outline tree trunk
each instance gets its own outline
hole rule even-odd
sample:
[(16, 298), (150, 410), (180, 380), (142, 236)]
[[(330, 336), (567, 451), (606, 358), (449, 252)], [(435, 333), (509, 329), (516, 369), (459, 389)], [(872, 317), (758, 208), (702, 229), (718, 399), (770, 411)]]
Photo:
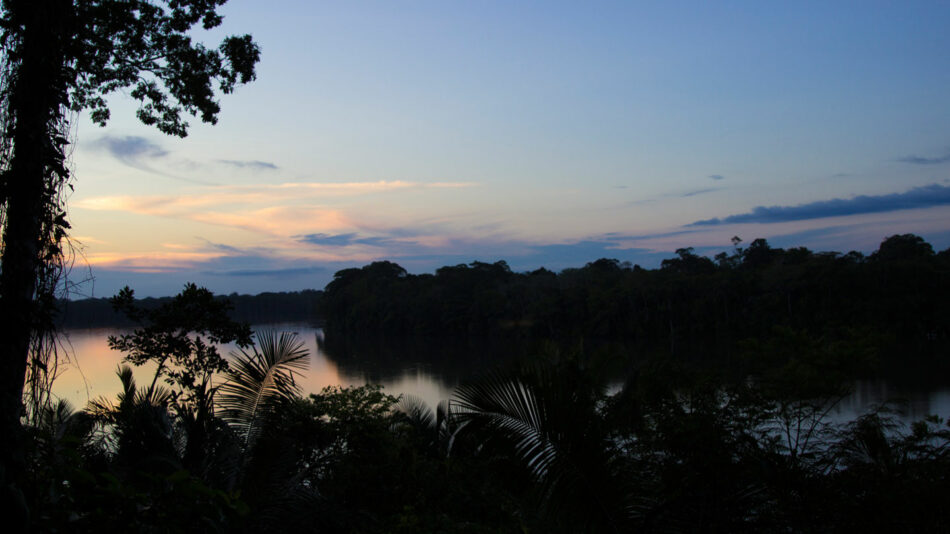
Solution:
[(0, 434), (6, 480), (15, 482), (24, 467), (20, 421), (23, 410), (22, 398), (30, 344), (36, 325), (35, 295), (37, 274), (43, 263), (43, 221), (49, 211), (55, 183), (49, 182), (63, 147), (53, 139), (62, 117), (60, 108), (65, 104), (66, 46), (70, 36), (67, 25), (73, 4), (67, 0), (23, 0), (4, 3), (7, 19), (14, 23), (10, 32), (20, 39), (7, 52), (15, 67), (8, 82), (8, 130), (0, 134), (12, 137), (12, 155), (6, 175), (1, 178), (7, 204), (0, 274)]

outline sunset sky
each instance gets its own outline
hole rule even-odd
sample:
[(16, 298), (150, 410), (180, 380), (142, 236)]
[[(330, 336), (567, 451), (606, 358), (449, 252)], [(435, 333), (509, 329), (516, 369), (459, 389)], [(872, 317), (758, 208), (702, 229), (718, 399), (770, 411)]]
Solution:
[(886, 235), (916, 232), (942, 251), (950, 240), (950, 2), (631, 2), (355, 1), (339, 2), (230, 0), (221, 31), (194, 35), (212, 46), (226, 34), (251, 33), (263, 50), (257, 81), (221, 98), (222, 110), (216, 127), (194, 121), (187, 139), (170, 138), (135, 122), (136, 103), (120, 94), (111, 99), (113, 120), (102, 129), (80, 116), (72, 158), (76, 189), (69, 201), (74, 238), (81, 247), (71, 280), (95, 279), (79, 287), (79, 296), (110, 296), (127, 284), (141, 296), (174, 294), (189, 280), (223, 294), (322, 288), (337, 270), (387, 258), (414, 272), (430, 272), (441, 265), (505, 259), (514, 270), (561, 269), (608, 256), (654, 268), (680, 246), (708, 255), (731, 249), (730, 237), (767, 238), (773, 246), (871, 252)]

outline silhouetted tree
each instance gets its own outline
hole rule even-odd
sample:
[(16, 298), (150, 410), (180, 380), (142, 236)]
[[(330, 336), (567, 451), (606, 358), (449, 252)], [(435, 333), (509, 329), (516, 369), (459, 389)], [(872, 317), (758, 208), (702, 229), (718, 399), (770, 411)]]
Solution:
[(932, 257), (934, 253), (932, 246), (919, 236), (913, 234), (892, 235), (883, 241), (877, 251), (871, 255), (871, 259), (877, 261), (913, 260)]
[(216, 50), (192, 42), (191, 28), (198, 24), (209, 30), (223, 21), (217, 10), (224, 0), (138, 1), (100, 0), (4, 0), (0, 14), (0, 46), (4, 59), (2, 105), (0, 197), (3, 225), (2, 271), (0, 278), (0, 431), (4, 435), (2, 457), (7, 473), (14, 471), (15, 447), (29, 347), (40, 327), (47, 327), (63, 251), (63, 242), (68, 226), (62, 192), (69, 179), (66, 156), (69, 111), (90, 110), (93, 121), (103, 125), (110, 116), (105, 96), (122, 89), (142, 103), (136, 114), (141, 121), (171, 135), (185, 136), (188, 126), (184, 114), (199, 116), (203, 122), (215, 123), (219, 109), (215, 92), (231, 93), (237, 84), (253, 81), (260, 51), (249, 35), (226, 38)]

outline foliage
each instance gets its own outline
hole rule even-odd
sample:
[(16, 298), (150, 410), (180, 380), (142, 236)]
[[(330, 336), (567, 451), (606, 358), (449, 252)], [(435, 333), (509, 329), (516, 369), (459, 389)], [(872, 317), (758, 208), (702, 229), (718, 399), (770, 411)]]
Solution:
[(229, 304), (225, 301), (216, 300), (211, 292), (188, 283), (182, 292), (170, 302), (156, 309), (145, 310), (135, 304), (133, 291), (126, 287), (113, 300), (113, 305), (142, 326), (129, 334), (109, 337), (110, 349), (126, 352), (125, 361), (139, 367), (149, 361), (157, 365), (150, 391), (161, 377), (172, 389), (171, 399), (186, 404), (197, 402), (212, 375), (229, 370), (228, 362), (218, 353), (217, 344), (236, 342), (241, 348), (251, 345), (251, 332), (247, 325), (234, 322), (228, 316)]
[[(558, 350), (556, 343), (527, 360), (507, 364), (457, 388), (454, 397), (433, 410), (417, 399), (393, 397), (377, 386), (334, 386), (302, 399), (295, 378), (307, 356), (291, 334), (258, 333), (258, 347), (233, 353), (223, 386), (202, 378), (186, 389), (169, 373), (165, 382), (138, 387), (130, 367), (119, 368), (122, 391), (114, 402), (100, 398), (79, 414), (65, 404), (41, 413), (31, 431), (30, 480), (25, 497), (37, 514), (34, 525), (48, 531), (128, 528), (163, 531), (500, 532), (831, 532), (865, 530), (943, 532), (950, 523), (943, 501), (950, 490), (950, 421), (928, 418), (905, 430), (880, 409), (846, 424), (832, 424), (826, 414), (855, 373), (867, 368), (887, 339), (864, 330), (838, 327), (817, 334), (808, 328), (777, 324), (744, 335), (732, 366), (715, 366), (662, 353), (625, 362), (624, 381), (608, 389), (604, 377), (618, 377), (617, 367), (582, 343), (572, 352)], [(123, 338), (145, 362), (154, 354), (190, 375), (207, 378), (209, 354), (197, 358), (188, 342), (217, 331), (244, 331), (225, 319), (225, 306), (200, 289), (187, 287), (181, 296), (151, 311), (128, 305), (132, 315), (145, 324), (137, 337)], [(546, 283), (563, 276), (568, 284), (595, 283), (597, 292), (610, 290), (627, 276), (627, 266), (604, 260), (586, 268), (601, 273), (597, 283), (576, 272), (534, 274)], [(375, 267), (379, 290), (408, 275), (387, 264)], [(513, 280), (518, 276), (497, 265), (476, 267), (487, 287), (496, 276)], [(189, 355), (173, 361), (152, 348), (178, 346)], [(740, 251), (773, 256), (760, 242)], [(457, 268), (450, 276), (468, 277), (471, 267)], [(913, 266), (897, 259), (887, 269)], [(116, 300), (129, 305), (129, 291)], [(679, 260), (692, 261), (685, 250)]]
[[(183, 114), (198, 116), (204, 122), (215, 123), (220, 109), (215, 92), (232, 93), (236, 85), (255, 80), (255, 66), (260, 58), (260, 51), (249, 35), (226, 37), (215, 50), (193, 41), (192, 28), (199, 24), (205, 31), (219, 26), (223, 19), (216, 9), (227, 0), (158, 2), (149, 1), (121, 2), (102, 0), (67, 4), (71, 33), (67, 59), (73, 77), (68, 84), (70, 108), (76, 111), (88, 109), (94, 122), (104, 126), (110, 115), (105, 96), (120, 90), (142, 103), (136, 115), (145, 124), (155, 126), (164, 133), (185, 137), (188, 126)], [(10, 10), (10, 15), (17, 16), (17, 10)]]
[[(106, 96), (121, 90), (141, 103), (136, 115), (142, 122), (168, 134), (185, 137), (188, 127), (186, 115), (199, 116), (203, 122), (214, 123), (220, 110), (217, 98), (254, 79), (260, 51), (249, 35), (226, 37), (216, 50), (194, 42), (192, 28), (200, 23), (205, 31), (220, 26), (222, 19), (217, 10), (226, 0), (119, 1), (115, 0), (5, 0), (0, 7), (0, 225), (0, 355), (0, 431), (7, 437), (0, 446), (0, 485), (17, 484), (25, 464), (20, 436), (25, 381), (34, 419), (48, 406), (50, 381), (55, 377), (57, 350), (53, 333), (57, 291), (68, 286), (60, 280), (70, 263), (66, 195), (71, 190), (68, 151), (73, 114), (89, 109), (93, 121), (104, 125), (109, 117)], [(181, 374), (175, 378), (183, 388), (197, 388), (194, 377)], [(194, 369), (199, 375), (208, 369)]]
[[(841, 426), (807, 456), (793, 452), (769, 436), (776, 409), (755, 381), (737, 383), (669, 360), (642, 362), (615, 393), (607, 395), (581, 358), (569, 357), (547, 364), (537, 361), (500, 370), (460, 387), (451, 402), (433, 413), (419, 401), (386, 395), (379, 386), (331, 387), (307, 398), (277, 394), (272, 410), (265, 411), (236, 486), (185, 466), (183, 450), (172, 445), (183, 412), (166, 409), (169, 394), (136, 387), (129, 368), (120, 371), (124, 389), (115, 403), (96, 401), (84, 417), (64, 406), (44, 416), (44, 426), (35, 428), (34, 487), (29, 496), (40, 514), (36, 524), (46, 530), (83, 530), (130, 525), (139, 530), (205, 531), (280, 530), (351, 532), (543, 532), (680, 531), (761, 532), (845, 531), (857, 525), (870, 529), (944, 531), (950, 520), (940, 505), (950, 476), (950, 427), (935, 417), (920, 422), (907, 432), (878, 411)], [(222, 462), (233, 452), (213, 446), (208, 451)], [(237, 436), (240, 426), (219, 428), (223, 436)], [(265, 349), (238, 358), (264, 359)], [(295, 346), (288, 335), (284, 347)]]
[[(295, 292), (267, 292), (256, 295), (241, 295), (234, 293), (227, 296), (217, 295), (216, 299), (229, 301), (233, 307), (228, 314), (233, 320), (253, 324), (273, 324), (303, 321), (315, 323), (321, 320), (317, 310), (323, 291), (304, 290)], [(89, 298), (57, 302), (57, 307), (62, 310), (60, 328), (68, 329), (136, 327), (136, 323), (115, 310), (109, 298)], [(173, 297), (148, 297), (136, 299), (136, 305), (144, 309), (154, 309), (171, 301)]]
[(568, 531), (625, 531), (631, 522), (633, 508), (624, 487), (623, 461), (609, 436), (600, 408), (603, 397), (603, 387), (592, 383), (578, 367), (569, 363), (560, 367), (534, 366), (519, 369), (512, 373), (494, 374), (460, 387), (455, 394), (452, 414), (457, 420), (459, 431), (471, 436), (487, 449), (501, 452), (525, 468), (535, 483), (538, 510), (545, 520)]
[(294, 380), (293, 371), (304, 371), (308, 365), (309, 354), (294, 333), (257, 332), (257, 343), (250, 354), (244, 350), (232, 354), (232, 367), (227, 373), (228, 381), (219, 388), (219, 404), (224, 411), (222, 417), (242, 438), (245, 448), (252, 446), (268, 413), (281, 401), (288, 401), (300, 395), (300, 390)]
[(148, 465), (168, 462), (174, 464), (177, 457), (172, 440), (173, 423), (169, 411), (172, 401), (172, 391), (159, 385), (145, 389), (139, 389), (134, 378), (132, 368), (128, 366), (122, 366), (118, 369), (117, 374), (122, 384), (122, 389), (116, 398), (118, 402), (113, 403), (106, 399), (100, 399), (89, 402), (88, 412), (97, 423), (106, 427), (103, 431), (111, 442), (106, 445), (107, 451), (121, 457), (120, 461), (131, 465), (141, 462)]
[(433, 274), (412, 275), (392, 262), (376, 262), (361, 268), (339, 271), (327, 287), (322, 301), (327, 342), (335, 345), (356, 344), (371, 339), (385, 339), (388, 344), (405, 337), (503, 340), (510, 345), (520, 339), (549, 339), (570, 344), (578, 340), (604, 339), (625, 341), (638, 354), (665, 354), (693, 360), (739, 366), (743, 340), (768, 338), (777, 327), (803, 333), (820, 344), (854, 352), (861, 347), (845, 348), (866, 336), (881, 362), (937, 362), (949, 367), (950, 331), (942, 318), (950, 315), (946, 297), (950, 290), (950, 252), (936, 254), (919, 236), (907, 235), (885, 238), (879, 251), (866, 258), (859, 253), (813, 252), (805, 248), (783, 249), (771, 247), (764, 238), (717, 256), (716, 263), (686, 247), (652, 271), (605, 258), (558, 273), (543, 270), (513, 273), (503, 261), (492, 264), (478, 262), (440, 268)]

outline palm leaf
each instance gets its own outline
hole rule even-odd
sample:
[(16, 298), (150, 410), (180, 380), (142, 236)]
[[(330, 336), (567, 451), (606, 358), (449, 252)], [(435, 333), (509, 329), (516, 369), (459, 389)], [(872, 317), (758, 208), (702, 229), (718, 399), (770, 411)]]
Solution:
[(436, 428), (436, 419), (435, 415), (424, 400), (414, 395), (408, 394), (404, 394), (400, 396), (399, 402), (395, 405), (395, 409), (404, 415), (411, 426), (421, 431), (431, 430)]
[(423, 439), (425, 447), (443, 457), (448, 457), (455, 435), (456, 427), (454, 418), (451, 417), (450, 401), (444, 400), (439, 403), (435, 411), (430, 408), (425, 401), (416, 396), (403, 394), (400, 398), (394, 409), (403, 416), (402, 420), (415, 434)]
[(173, 394), (171, 390), (161, 385), (156, 385), (147, 390), (138, 390), (134, 376), (133, 369), (127, 365), (121, 365), (117, 367), (116, 373), (123, 387), (116, 397), (117, 403), (103, 397), (88, 401), (86, 411), (101, 420), (116, 423), (121, 413), (127, 413), (137, 406), (151, 406), (164, 409), (169, 405), (172, 400)]
[(517, 378), (510, 379), (500, 375), (491, 375), (480, 381), (461, 386), (455, 392), (454, 414), (461, 425), (471, 427), (476, 426), (478, 430), (510, 442), (514, 447), (516, 455), (538, 481), (545, 481), (550, 467), (559, 456), (547, 424), (547, 408), (530, 387)]
[(278, 335), (271, 331), (257, 332), (258, 345), (249, 353), (245, 350), (230, 353), (233, 359), (227, 382), (220, 387), (219, 404), (224, 410), (223, 419), (235, 429), (243, 440), (245, 448), (251, 446), (254, 441), (266, 414), (280, 400), (294, 398), (300, 394), (300, 389), (294, 378), (294, 371), (307, 370), (309, 353), (295, 334), (283, 332)]
[(629, 496), (622, 488), (621, 463), (607, 434), (599, 404), (602, 394), (602, 386), (584, 375), (583, 369), (567, 366), (561, 368), (539, 365), (524, 367), (509, 373), (496, 373), (457, 388), (452, 403), (452, 417), (459, 426), (457, 435), (474, 438), (483, 451), (516, 458), (534, 479), (541, 512), (556, 521), (567, 520), (575, 522), (578, 529), (589, 531), (616, 530), (636, 513), (629, 505)]

